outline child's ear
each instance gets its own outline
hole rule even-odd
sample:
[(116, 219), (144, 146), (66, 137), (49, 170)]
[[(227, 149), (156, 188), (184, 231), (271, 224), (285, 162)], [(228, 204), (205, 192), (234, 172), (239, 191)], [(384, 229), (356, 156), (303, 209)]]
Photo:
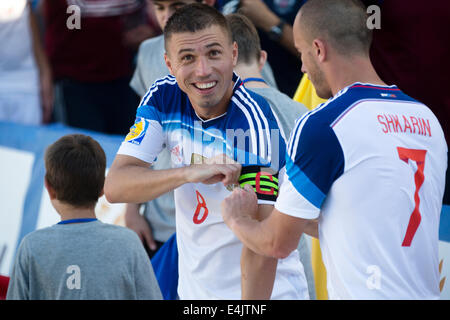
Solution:
[(261, 72), (267, 60), (267, 56), (268, 56), (267, 52), (265, 50), (261, 50), (260, 53), (260, 58), (258, 62), (259, 71)]
[(56, 199), (56, 193), (48, 181), (46, 177), (44, 179), (44, 184), (46, 189), (47, 189), (50, 199), (52, 200)]

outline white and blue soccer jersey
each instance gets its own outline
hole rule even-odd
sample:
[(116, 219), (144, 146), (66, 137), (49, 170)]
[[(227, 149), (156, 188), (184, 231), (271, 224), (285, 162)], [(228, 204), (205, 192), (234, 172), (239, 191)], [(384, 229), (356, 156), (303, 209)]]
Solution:
[(327, 102), (298, 119), (287, 147), (286, 174), (275, 206), (281, 213), (305, 219), (319, 218), (319, 238), (326, 271), (329, 299), (439, 299), (438, 243), (438, 229), (444, 188), (447, 159), (447, 147), (440, 124), (430, 109), (401, 92), (396, 86), (383, 87), (360, 83), (356, 83), (343, 89)]
[[(232, 98), (225, 114), (209, 120), (202, 120), (195, 112), (186, 94), (182, 92), (173, 76), (168, 76), (155, 82), (143, 98), (137, 112), (136, 122), (117, 153), (133, 156), (149, 163), (153, 162), (162, 149), (166, 147), (171, 152), (172, 168), (181, 167), (200, 162), (206, 158), (212, 158), (220, 154), (225, 154), (242, 164), (242, 170), (239, 182), (241, 185), (251, 184), (257, 193), (259, 204), (274, 204), (278, 193), (278, 174), (285, 166), (285, 143), (279, 132), (276, 120), (267, 102), (261, 97), (246, 90), (239, 78), (234, 74), (234, 85)], [(224, 222), (221, 215), (221, 203), (231, 192), (221, 183), (210, 185), (199, 183), (189, 183), (181, 186), (175, 190), (177, 243), (179, 254), (179, 279), (178, 292), (181, 299), (241, 299), (241, 282), (240, 261), (242, 244)], [(297, 251), (288, 257), (279, 261), (272, 299), (308, 299), (307, 283)]]

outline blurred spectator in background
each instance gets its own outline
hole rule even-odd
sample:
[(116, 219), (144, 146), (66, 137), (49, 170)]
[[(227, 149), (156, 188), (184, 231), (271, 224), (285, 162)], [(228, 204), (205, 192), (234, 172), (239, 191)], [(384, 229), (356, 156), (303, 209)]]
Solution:
[[(137, 64), (130, 85), (140, 97), (144, 96), (146, 92), (157, 79), (164, 77), (170, 73), (164, 61), (164, 54), (165, 50), (164, 45), (164, 39), (163, 34), (145, 41), (140, 45), (137, 57)], [(158, 25), (161, 30), (163, 29), (167, 21), (174, 11), (184, 5), (195, 2), (201, 2), (201, 0), (154, 0), (152, 1), (148, 1), (149, 5), (153, 7), (153, 11), (155, 15)], [(210, 1), (214, 2), (214, 0), (209, 0), (204, 2)]]
[(292, 98), (302, 77), (301, 66), (301, 61), (294, 45), (292, 27), (295, 17), (300, 8), (307, 0), (219, 0), (219, 6), (224, 14), (230, 13), (236, 10), (250, 19), (257, 28), (261, 42), (262, 49), (268, 52), (268, 61), (273, 71), (278, 89)]
[(131, 0), (127, 1), (113, 0), (41, 0), (43, 7), (46, 49), (51, 63), (56, 86), (55, 103), (55, 119), (67, 125), (112, 134), (126, 134), (133, 121), (139, 97), (128, 87), (133, 68), (133, 55), (143, 40), (154, 36), (158, 32), (149, 23), (145, 0)]
[(152, 29), (154, 30), (155, 34), (153, 37), (155, 37), (162, 34), (162, 30), (157, 19), (155, 12), (155, 8), (152, 0), (146, 0), (146, 5), (147, 11), (146, 9), (147, 14), (147, 18)]
[(5, 300), (6, 298), (7, 291), (9, 283), (9, 277), (0, 275), (0, 300)]
[(50, 121), (53, 104), (53, 86), (50, 66), (42, 46), (36, 19), (28, 0), (0, 0), (0, 7), (0, 120), (36, 125)]
[[(371, 0), (363, 0), (366, 5), (377, 5), (380, 10), (380, 29), (374, 29), (370, 56), (375, 69), (383, 81), (390, 85), (395, 84), (404, 92), (410, 96), (427, 105), (437, 117), (444, 131), (448, 146), (450, 139), (450, 96), (448, 75), (450, 71), (450, 3), (446, 1), (436, 1), (426, 2), (419, 0), (399, 0), (393, 1)], [(446, 187), (443, 203), (450, 204), (450, 171), (448, 168)]]

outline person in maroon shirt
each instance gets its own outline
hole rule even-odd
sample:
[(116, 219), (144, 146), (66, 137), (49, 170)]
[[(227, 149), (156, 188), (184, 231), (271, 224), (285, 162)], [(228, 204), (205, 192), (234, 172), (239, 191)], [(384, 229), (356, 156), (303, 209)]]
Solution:
[[(448, 79), (450, 71), (450, 42), (448, 41), (450, 33), (450, 1), (396, 0), (385, 0), (383, 1), (364, 1), (366, 5), (378, 5), (380, 9), (381, 29), (374, 29), (370, 56), (375, 69), (382, 80), (390, 85), (395, 84), (405, 93), (428, 106), (437, 117), (444, 131), (448, 146), (450, 141), (450, 83)], [(447, 168), (446, 190), (444, 196), (444, 204), (450, 204), (450, 172)]]
[[(44, 0), (43, 9), (45, 32), (45, 46), (52, 67), (56, 90), (55, 100), (56, 118), (67, 125), (112, 134), (126, 134), (133, 122), (139, 98), (128, 85), (133, 69), (133, 52), (143, 40), (155, 35), (146, 22), (145, 2), (141, 0), (130, 1), (110, 0), (87, 0), (80, 2), (69, 0)], [(77, 12), (68, 9), (71, 4), (79, 3), (80, 22), (79, 27), (70, 27), (71, 16)]]
[(5, 300), (6, 298), (7, 291), (9, 283), (9, 277), (0, 275), (0, 300)]

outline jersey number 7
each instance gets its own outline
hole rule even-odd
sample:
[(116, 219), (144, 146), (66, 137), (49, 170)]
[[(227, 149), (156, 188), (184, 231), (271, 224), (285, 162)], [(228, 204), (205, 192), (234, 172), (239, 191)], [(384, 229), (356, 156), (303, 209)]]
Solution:
[(409, 247), (421, 221), (421, 215), (419, 209), (420, 202), (419, 191), (423, 183), (425, 178), (424, 173), (426, 150), (414, 149), (410, 149), (399, 147), (397, 147), (398, 154), (400, 159), (407, 163), (408, 163), (408, 160), (415, 161), (417, 165), (417, 169), (414, 175), (415, 187), (414, 199), (415, 205), (414, 209), (410, 217), (405, 236), (403, 240), (402, 246)]

